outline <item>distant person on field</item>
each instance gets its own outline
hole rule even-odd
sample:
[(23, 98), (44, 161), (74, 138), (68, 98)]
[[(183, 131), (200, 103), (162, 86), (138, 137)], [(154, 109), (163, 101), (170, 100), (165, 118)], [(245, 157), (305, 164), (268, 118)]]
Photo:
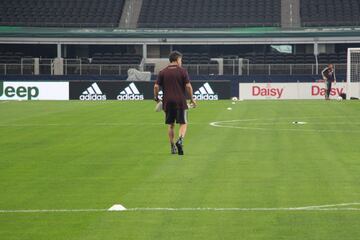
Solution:
[(336, 79), (335, 72), (333, 64), (328, 64), (328, 66), (322, 71), (322, 75), (324, 82), (325, 80), (325, 84), (326, 90), (325, 99), (328, 100), (330, 99), (330, 95), (332, 86), (332, 82), (336, 83)]
[[(188, 115), (187, 110), (188, 108), (186, 100), (186, 93), (189, 95), (191, 103), (195, 108), (196, 103), (193, 97), (193, 91), (187, 71), (181, 67), (182, 63), (182, 53), (175, 51), (169, 55), (170, 64), (159, 73), (157, 80), (154, 86), (154, 98), (156, 102), (160, 101), (158, 94), (161, 86), (163, 93), (163, 109), (165, 112), (165, 122), (168, 126), (168, 135), (171, 146), (171, 153), (176, 154), (183, 155), (183, 143), (187, 128), (187, 122), (188, 124), (187, 115)], [(180, 124), (179, 133), (179, 137), (175, 143), (175, 134), (174, 130), (175, 126), (175, 122)]]

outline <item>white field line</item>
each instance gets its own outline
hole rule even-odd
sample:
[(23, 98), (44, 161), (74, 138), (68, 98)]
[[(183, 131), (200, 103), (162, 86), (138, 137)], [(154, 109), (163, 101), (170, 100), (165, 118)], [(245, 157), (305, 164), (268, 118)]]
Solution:
[(135, 125), (133, 126), (152, 125), (165, 125), (161, 123), (87, 123), (53, 123), (33, 124), (15, 124), (17, 123), (11, 124), (13, 123), (5, 124), (1, 124), (0, 122), (0, 127), (63, 127), (82, 126), (108, 126), (130, 126)]
[[(248, 130), (252, 130), (273, 131), (280, 131), (303, 132), (325, 132), (358, 133), (360, 132), (360, 130), (344, 130), (326, 129), (320, 130), (322, 129), (304, 129), (300, 128), (294, 124), (287, 123), (295, 127), (291, 128), (273, 128), (261, 127), (261, 125), (267, 125), (269, 124), (260, 121), (276, 121), (283, 120), (292, 121), (296, 119), (300, 120), (315, 119), (321, 119), (323, 118), (330, 119), (344, 118), (342, 117), (300, 117), (296, 118), (295, 116), (290, 118), (264, 119), (240, 119), (220, 121), (211, 122), (209, 125), (214, 127), (221, 128), (228, 128)], [(259, 127), (253, 126), (255, 127), (247, 126), (237, 126), (231, 124), (237, 123), (241, 123), (244, 122), (252, 122)], [(353, 125), (358, 125), (358, 123), (354, 121)], [(311, 125), (312, 123), (307, 121), (307, 123)], [(319, 122), (314, 122), (317, 124), (322, 124)], [(273, 125), (275, 123), (270, 123), (269, 125)]]
[[(130, 208), (118, 211), (133, 212), (164, 212), (168, 211), (170, 212), (174, 211), (191, 212), (240, 212), (263, 212), (268, 211), (272, 212), (293, 211), (360, 211), (360, 207), (356, 208), (353, 206), (360, 206), (360, 203), (343, 203), (339, 204), (335, 204), (314, 206), (297, 207), (283, 208)], [(37, 210), (0, 210), (0, 214), (13, 213), (65, 213), (88, 212), (112, 212), (115, 210), (103, 209), (39, 209)]]
[(0, 214), (3, 213), (51, 213), (72, 212), (104, 212), (109, 210), (107, 209), (36, 209), (30, 210), (30, 209), (28, 210), (0, 210)]
[(312, 206), (300, 207), (297, 209), (310, 209), (327, 208), (339, 207), (346, 206), (359, 206), (360, 204), (360, 203), (348, 203), (334, 204), (322, 205), (316, 206)]
[(0, 101), (0, 104), (7, 103), (10, 101)]
[[(325, 122), (327, 123), (319, 122), (301, 122), (295, 123), (288, 121), (290, 122), (273, 123), (275, 122), (256, 122), (252, 123), (255, 124), (257, 126), (269, 126), (267, 125), (273, 126), (275, 123), (278, 127), (280, 125), (289, 126), (303, 125), (321, 125), (321, 126), (326, 124), (327, 125), (346, 125), (350, 124), (353, 125), (360, 125), (360, 122)], [(235, 123), (233, 122), (231, 123), (225, 122), (220, 124), (222, 124), (222, 126), (237, 126), (235, 125), (230, 125)], [(214, 125), (218, 125), (219, 122), (215, 122), (216, 124)], [(214, 123), (210, 123), (211, 126), (212, 125)]]
[(270, 211), (274, 212), (285, 211), (360, 211), (360, 208), (131, 208), (124, 211), (179, 211), (201, 211), (228, 212), (259, 212)]
[[(103, 127), (124, 126), (162, 126), (165, 124), (161, 122), (158, 123), (53, 123), (33, 124), (26, 124), (18, 123), (20, 124), (12, 123), (0, 123), (0, 127), (68, 127), (79, 126), (86, 127), (86, 126), (90, 127), (94, 126)], [(191, 125), (206, 125), (209, 123), (188, 123)]]
[(281, 131), (300, 132), (319, 132), (342, 133), (354, 133), (358, 134), (360, 131), (360, 130), (334, 130), (328, 129), (330, 130), (323, 129), (325, 130), (315, 129), (300, 129), (280, 128), (275, 128), (255, 127), (244, 127), (228, 125), (221, 125), (221, 123), (219, 122), (214, 122), (209, 124), (211, 125), (211, 126), (219, 128), (230, 128), (235, 129), (252, 130), (271, 131)]

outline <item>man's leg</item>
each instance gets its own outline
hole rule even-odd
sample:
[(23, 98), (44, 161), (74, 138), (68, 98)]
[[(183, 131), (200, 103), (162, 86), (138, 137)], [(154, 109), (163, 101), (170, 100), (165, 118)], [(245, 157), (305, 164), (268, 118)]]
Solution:
[(179, 131), (179, 138), (184, 138), (186, 134), (187, 128), (187, 124), (180, 124)]
[(332, 83), (331, 85), (331, 81), (328, 81), (327, 84), (326, 95), (326, 99), (329, 100), (330, 99), (331, 87)]
[(328, 83), (326, 79), (325, 84), (325, 100), (328, 100)]
[(176, 146), (178, 150), (178, 154), (181, 155), (183, 155), (184, 154), (183, 149), (183, 141), (186, 134), (187, 128), (187, 110), (179, 110), (177, 116), (177, 121), (180, 125), (179, 132), (179, 137), (177, 141), (176, 142)]
[(168, 126), (168, 136), (170, 144), (172, 154), (176, 154), (177, 152), (177, 150), (174, 142), (175, 140), (175, 126), (176, 112), (170, 110), (165, 112), (166, 116), (164, 117), (166, 118), (165, 122)]
[(169, 124), (168, 127), (168, 134), (169, 140), (171, 144), (174, 144), (175, 130), (175, 124)]
[(175, 124), (169, 124), (168, 127), (168, 134), (169, 140), (171, 147), (171, 153), (176, 155), (177, 151), (174, 140), (175, 136)]

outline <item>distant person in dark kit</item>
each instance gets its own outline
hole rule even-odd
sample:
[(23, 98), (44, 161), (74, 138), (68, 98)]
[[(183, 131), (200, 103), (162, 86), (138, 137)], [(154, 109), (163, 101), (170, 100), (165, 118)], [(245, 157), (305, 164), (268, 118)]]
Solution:
[(322, 75), (323, 79), (325, 82), (326, 93), (325, 94), (325, 100), (329, 100), (330, 99), (330, 95), (333, 81), (335, 83), (336, 83), (336, 79), (335, 72), (333, 64), (328, 64), (328, 65), (324, 70), (323, 68)]

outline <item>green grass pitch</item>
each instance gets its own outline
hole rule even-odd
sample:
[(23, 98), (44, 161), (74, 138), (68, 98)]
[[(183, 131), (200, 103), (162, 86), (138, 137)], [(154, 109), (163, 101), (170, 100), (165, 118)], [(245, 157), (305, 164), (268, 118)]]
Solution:
[[(155, 103), (150, 101), (136, 102), (82, 102), (78, 101), (56, 102), (0, 102), (0, 239), (7, 240), (21, 239), (48, 240), (64, 239), (68, 240), (159, 239), (277, 239), (296, 239), (339, 240), (360, 238), (360, 193), (360, 101), (244, 101), (234, 104), (230, 101), (199, 102), (199, 107), (189, 111), (190, 124), (185, 141), (185, 156), (170, 155), (162, 113), (154, 113)], [(58, 210), (93, 209), (100, 211), (76, 212), (8, 212), (12, 210)], [(129, 209), (146, 208), (150, 210), (114, 212), (105, 211), (115, 204), (121, 204)], [(291, 210), (291, 208), (323, 205), (337, 205), (311, 209)], [(173, 208), (175, 211), (153, 210), (156, 208)], [(293, 124), (294, 120), (308, 124)], [(217, 127), (211, 126), (210, 122), (216, 122)], [(223, 208), (217, 212), (213, 208)], [(183, 208), (202, 208), (189, 210)], [(348, 205), (336, 204), (355, 203)]]

